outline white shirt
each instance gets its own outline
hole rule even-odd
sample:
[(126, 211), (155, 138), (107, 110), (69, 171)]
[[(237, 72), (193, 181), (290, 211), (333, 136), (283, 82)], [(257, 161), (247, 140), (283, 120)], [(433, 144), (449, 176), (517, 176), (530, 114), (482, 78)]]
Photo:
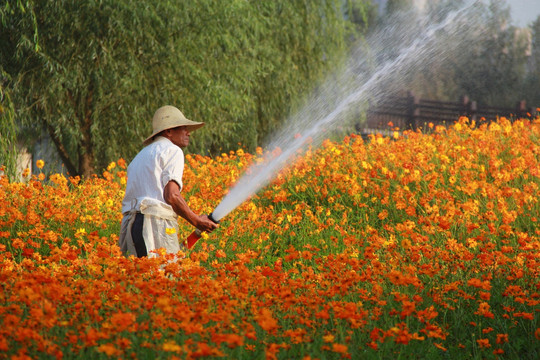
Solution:
[(122, 213), (126, 213), (133, 210), (140, 211), (140, 206), (143, 199), (153, 203), (157, 202), (161, 207), (169, 208), (172, 212), (172, 207), (166, 203), (163, 196), (163, 192), (165, 187), (169, 181), (175, 181), (179, 185), (181, 190), (183, 186), (182, 180), (184, 165), (184, 155), (182, 149), (172, 143), (169, 139), (160, 136), (140, 151), (128, 166), (127, 173), (127, 184), (124, 198), (122, 204)]

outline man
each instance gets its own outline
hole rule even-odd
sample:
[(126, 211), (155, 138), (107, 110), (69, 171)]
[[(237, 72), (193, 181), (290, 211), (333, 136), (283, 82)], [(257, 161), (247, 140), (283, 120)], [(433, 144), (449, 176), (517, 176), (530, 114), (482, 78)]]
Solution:
[(190, 133), (205, 124), (201, 122), (195, 122), (187, 119), (180, 110), (172, 106), (165, 106), (158, 109), (155, 113), (152, 120), (153, 132), (143, 143), (144, 147), (136, 156), (129, 165), (127, 171), (127, 182), (125, 194), (122, 204), (122, 212), (124, 216), (122, 221), (119, 245), (124, 255), (133, 255), (138, 257), (151, 256), (157, 256), (154, 250), (164, 248), (167, 253), (177, 253), (181, 248), (178, 239), (178, 215), (185, 219), (196, 228), (206, 232), (212, 232), (218, 225), (209, 219), (207, 215), (198, 215), (191, 210), (181, 194), (184, 159), (183, 148), (189, 144)]

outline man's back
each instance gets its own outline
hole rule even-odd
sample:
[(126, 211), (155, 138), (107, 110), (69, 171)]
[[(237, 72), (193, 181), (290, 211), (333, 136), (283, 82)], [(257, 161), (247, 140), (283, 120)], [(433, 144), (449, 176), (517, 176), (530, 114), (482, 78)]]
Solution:
[(147, 198), (153, 199), (165, 203), (163, 192), (165, 185), (171, 180), (177, 182), (181, 189), (182, 186), (182, 179), (184, 164), (184, 157), (182, 149), (171, 143), (171, 141), (163, 137), (158, 137), (156, 140), (141, 150), (128, 166), (127, 173), (128, 177), (124, 199), (122, 205), (122, 213), (128, 212), (134, 209), (139, 210), (140, 203), (142, 199)]

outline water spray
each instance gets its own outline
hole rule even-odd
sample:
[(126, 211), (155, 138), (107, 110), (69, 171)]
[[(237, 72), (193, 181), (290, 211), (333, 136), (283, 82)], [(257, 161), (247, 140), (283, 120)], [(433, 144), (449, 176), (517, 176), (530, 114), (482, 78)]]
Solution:
[[(352, 54), (344, 71), (332, 75), (307, 101), (304, 107), (287, 121), (288, 126), (281, 131), (269, 147), (282, 150), (277, 156), (270, 151), (262, 161), (252, 165), (248, 170), (230, 190), (208, 218), (216, 223), (269, 183), (291, 157), (307, 144), (315, 146), (328, 136), (327, 129), (341, 122), (353, 105), (357, 105), (384, 96), (390, 85), (391, 89), (408, 83), (404, 74), (413, 69), (429, 65), (434, 58), (444, 58), (456, 49), (458, 44), (465, 43), (462, 37), (477, 36), (476, 29), (466, 25), (469, 20), (465, 13), (473, 8), (479, 0), (470, 0), (462, 7), (446, 14), (440, 22), (430, 25), (420, 34), (411, 37), (412, 41), (408, 43), (401, 41), (403, 47), (397, 51), (396, 56), (381, 63), (372, 71), (364, 71), (369, 62), (360, 54)], [(202, 232), (197, 229), (187, 239), (188, 250), (200, 239)], [(439, 34), (454, 36), (457, 42), (438, 44)], [(383, 49), (387, 47), (378, 44), (388, 36), (384, 33), (375, 35), (371, 42)]]

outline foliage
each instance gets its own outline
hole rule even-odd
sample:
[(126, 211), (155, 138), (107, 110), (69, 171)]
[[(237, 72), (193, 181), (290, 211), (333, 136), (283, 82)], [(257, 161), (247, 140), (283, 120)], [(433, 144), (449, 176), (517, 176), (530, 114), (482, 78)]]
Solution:
[(17, 146), (16, 142), (17, 138), (17, 129), (14, 120), (14, 115), (12, 103), (8, 93), (5, 92), (2, 86), (2, 82), (0, 80), (0, 127), (2, 130), (2, 134), (0, 138), (0, 164), (3, 168), (0, 173), (4, 173), (11, 179), (15, 181), (17, 161)]
[(510, 13), (507, 3), (499, 1), (477, 2), (435, 0), (426, 3), (422, 9), (416, 9), (411, 1), (395, 1), (387, 3), (389, 11), (373, 29), (379, 32), (378, 37), (384, 36), (382, 49), (377, 49), (377, 45), (373, 46), (375, 52), (381, 54), (377, 57), (378, 61), (397, 57), (400, 49), (420, 38), (433, 29), (434, 25), (445, 22), (449, 15), (457, 11), (460, 15), (449, 24), (437, 36), (437, 41), (430, 44), (431, 50), (408, 68), (402, 69), (402, 81), (397, 84), (390, 84), (391, 91), (411, 90), (420, 97), (450, 101), (455, 101), (465, 94), (476, 101), (481, 105), (514, 107), (523, 93), (523, 84), (527, 81), (526, 64), (529, 59), (529, 45), (526, 30), (509, 25)]
[(513, 98), (515, 94), (519, 94), (525, 75), (525, 66), (528, 58), (527, 53), (528, 44), (526, 37), (520, 36), (515, 26), (509, 26), (510, 13), (509, 6), (503, 3), (492, 1), (488, 7), (481, 8), (477, 23), (481, 26), (485, 35), (468, 44), (470, 51), (456, 62), (457, 69), (455, 71), (457, 84), (462, 92), (477, 100), (482, 105), (514, 106), (518, 99)]
[[(159, 31), (166, 26), (159, 16), (159, 11), (168, 11), (159, 5), (147, 10), (134, 6), (128, 1), (102, 2), (90, 1), (83, 4), (77, 1), (48, 2), (44, 1), (33, 1), (30, 5), (35, 16), (39, 37), (38, 44), (29, 35), (33, 30), (33, 22), (26, 11), (17, 11), (5, 22), (2, 40), (9, 51), (3, 52), (2, 66), (13, 75), (12, 89), (17, 108), (24, 117), (25, 125), (33, 127), (45, 127), (54, 142), (65, 165), (71, 174), (88, 174), (94, 169), (96, 156), (104, 159), (132, 140), (126, 139), (122, 135), (137, 137), (137, 131), (142, 132), (136, 120), (145, 115), (144, 106), (155, 105), (154, 99), (149, 100), (148, 93), (154, 93), (157, 85), (162, 81), (159, 75), (165, 70), (158, 60), (161, 55), (166, 54), (167, 43)], [(130, 99), (130, 107), (126, 102), (120, 99)]]
[[(540, 185), (540, 120), (501, 120), (490, 124), (474, 124), (463, 118), (450, 128), (437, 127), (425, 132), (396, 132), (392, 138), (373, 135), (367, 143), (354, 134), (339, 142), (326, 141), (320, 149), (310, 149), (296, 156), (268, 187), (223, 219), (220, 228), (203, 238), (182, 260), (164, 255), (153, 259), (122, 258), (117, 245), (126, 161), (111, 163), (101, 177), (85, 179), (38, 175), (25, 184), (0, 180), (0, 350), (5, 358), (168, 358), (223, 357), (239, 359), (265, 358), (401, 358), (458, 359), (537, 359), (540, 354), (540, 326), (538, 322), (540, 241), (540, 203), (537, 195)], [(185, 197), (197, 212), (210, 212), (249, 164), (262, 159), (263, 150), (251, 154), (238, 149), (214, 158), (186, 155)], [(180, 240), (192, 231), (186, 222), (180, 221)]]
[(385, 9), (386, 15), (391, 17), (397, 14), (398, 14), (409, 11), (415, 4), (413, 0), (389, 0), (386, 2)]
[[(156, 108), (166, 103), (178, 106), (191, 119), (205, 122), (209, 125), (199, 131), (189, 151), (216, 153), (240, 142), (252, 149), (285, 119), (295, 102), (308, 92), (327, 69), (333, 67), (346, 49), (345, 40), (356, 29), (343, 17), (341, 1), (225, 1), (210, 0), (133, 2), (129, 0), (56, 1), (28, 0), (28, 8), (24, 9), (13, 5), (8, 16), (4, 16), (0, 36), (3, 46), (0, 64), (13, 79), (10, 85), (17, 111), (26, 126), (46, 128), (70, 174), (88, 175), (120, 156), (130, 159), (140, 148), (140, 141), (151, 133), (151, 118)], [(365, 2), (350, 0), (359, 14)]]
[(532, 34), (532, 38), (531, 55), (528, 64), (527, 76), (525, 81), (523, 98), (530, 104), (537, 104), (540, 108), (540, 91), (538, 84), (540, 81), (540, 15), (531, 26)]
[[(17, 147), (18, 129), (15, 120), (15, 113), (12, 100), (9, 91), (6, 87), (10, 78), (9, 74), (3, 69), (3, 61), (0, 61), (0, 128), (2, 132), (0, 139), (0, 168), (3, 168), (2, 172), (14, 181), (17, 175), (17, 165), (18, 157)], [(22, 0), (18, 0), (14, 2), (7, 2), (0, 7), (0, 22), (3, 26), (15, 12), (12, 7), (25, 11), (31, 19), (35, 19), (33, 12), (29, 8), (28, 2)], [(37, 37), (37, 30), (34, 24), (34, 37)], [(0, 59), (4, 59), (1, 54)]]

